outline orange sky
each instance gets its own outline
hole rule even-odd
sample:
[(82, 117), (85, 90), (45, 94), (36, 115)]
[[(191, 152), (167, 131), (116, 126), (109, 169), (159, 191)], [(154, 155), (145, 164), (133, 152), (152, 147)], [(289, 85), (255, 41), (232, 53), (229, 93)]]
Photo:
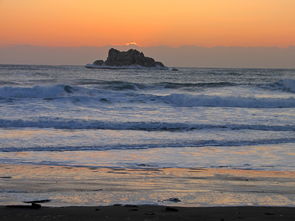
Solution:
[(134, 41), (142, 46), (157, 46), (161, 45), (176, 46), (187, 45), (210, 46), (273, 46), (286, 47), (295, 44), (295, 0), (0, 0), (0, 45), (9, 45), (22, 44), (52, 46), (88, 46), (119, 45)]

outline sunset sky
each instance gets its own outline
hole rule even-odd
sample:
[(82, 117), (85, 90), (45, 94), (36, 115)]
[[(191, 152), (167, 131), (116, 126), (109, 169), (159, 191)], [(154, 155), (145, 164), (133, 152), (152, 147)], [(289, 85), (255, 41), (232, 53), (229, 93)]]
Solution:
[(176, 47), (184, 45), (192, 45), (209, 47), (216, 46), (269, 46), (286, 47), (295, 45), (295, 0), (289, 0), (123, 0), (109, 0), (105, 1), (97, 0), (0, 0), (0, 46), (13, 45), (68, 46), (88, 46), (123, 45), (129, 42), (134, 42), (141, 46), (157, 46), (164, 45)]

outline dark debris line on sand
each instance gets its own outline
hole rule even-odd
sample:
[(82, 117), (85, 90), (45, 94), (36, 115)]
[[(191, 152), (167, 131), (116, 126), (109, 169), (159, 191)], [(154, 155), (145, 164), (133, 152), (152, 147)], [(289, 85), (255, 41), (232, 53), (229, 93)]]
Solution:
[(264, 221), (268, 220), (277, 221), (295, 221), (295, 208), (287, 207), (228, 207), (190, 208), (180, 207), (158, 206), (142, 206), (130, 205), (126, 206), (120, 205), (116, 206), (96, 207), (66, 207), (62, 208), (58, 207), (55, 208), (43, 207), (37, 210), (30, 210), (21, 208), (9, 207), (0, 207), (1, 221), (9, 221), (20, 220), (22, 221), (59, 220), (63, 221), (68, 220), (75, 221), (104, 220), (113, 221), (118, 220), (122, 221), (127, 220), (131, 221), (150, 220), (167, 220), (171, 221), (178, 220), (184, 220), (188, 221), (192, 220), (196, 221), (200, 220), (213, 221), (228, 221), (239, 220)]
[(47, 203), (52, 201), (48, 199), (44, 199), (46, 200), (41, 200), (29, 201), (25, 201), (22, 203), (30, 204), (32, 205), (9, 205), (5, 207), (11, 208), (15, 208), (30, 209), (41, 209), (42, 205), (41, 207), (41, 203)]

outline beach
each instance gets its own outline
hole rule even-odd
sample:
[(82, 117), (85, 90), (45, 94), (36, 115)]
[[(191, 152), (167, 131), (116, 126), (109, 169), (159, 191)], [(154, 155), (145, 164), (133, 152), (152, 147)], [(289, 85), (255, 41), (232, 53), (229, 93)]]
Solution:
[(38, 220), (49, 220), (47, 221), (56, 220), (83, 220), (87, 221), (92, 220), (135, 220), (133, 221), (142, 220), (190, 220), (227, 221), (240, 220), (263, 221), (273, 220), (284, 221), (293, 221), (295, 217), (295, 213), (294, 208), (278, 207), (221, 207), (199, 208), (172, 207), (156, 206), (142, 206), (127, 205), (123, 206), (95, 207), (77, 207), (55, 208), (42, 208), (38, 210), (10, 208), (0, 207), (1, 220), (8, 221), (23, 220), (21, 221)]
[[(0, 196), (1, 216), (8, 220), (20, 219), (25, 220), (62, 220), (72, 219), (131, 220), (289, 220), (294, 219), (295, 191), (294, 133), (295, 129), (295, 71), (286, 69), (227, 69), (181, 68), (177, 71), (161, 70), (96, 70), (73, 66), (0, 65)], [(29, 202), (42, 205), (31, 208)]]
[[(170, 168), (156, 170), (148, 169), (134, 169), (130, 170), (124, 169), (94, 168), (77, 168), (54, 166), (30, 166), (0, 165), (0, 189), (11, 193), (6, 195), (7, 199), (3, 198), (2, 193), (0, 212), (3, 221), (16, 220), (144, 220), (253, 220), (295, 220), (294, 198), (295, 172), (261, 171), (192, 168), (188, 169)], [(38, 199), (45, 202), (38, 203), (41, 207), (32, 207), (30, 203), (22, 202), (30, 199)], [(146, 200), (138, 204), (140, 198)], [(213, 205), (208, 207), (203, 205)]]
[(156, 1), (116, 0), (110, 1), (0, 0), (0, 221), (88, 221), (97, 220), (156, 221), (160, 220), (199, 221), (295, 221), (295, 26), (295, 0), (271, 1), (262, 0), (250, 1), (235, 0), (185, 1)]
[(107, 206), (115, 204), (158, 205), (191, 207), (226, 206), (289, 206), (294, 207), (295, 197), (295, 172), (239, 170), (192, 168), (139, 169), (113, 168), (83, 168), (58, 166), (6, 165), (1, 165), (0, 170), (0, 188), (2, 191), (0, 201), (1, 205), (27, 205), (22, 202), (33, 200), (50, 200), (44, 206), (64, 207), (69, 206)]

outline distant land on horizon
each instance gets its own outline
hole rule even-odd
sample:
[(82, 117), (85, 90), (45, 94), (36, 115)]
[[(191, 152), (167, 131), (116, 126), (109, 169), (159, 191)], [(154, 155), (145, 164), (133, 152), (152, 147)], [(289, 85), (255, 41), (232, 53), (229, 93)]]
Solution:
[(112, 45), (108, 46), (94, 47), (84, 46), (86, 47), (52, 47), (23, 45), (18, 45), (14, 46), (0, 46), (0, 64), (25, 64), (48, 65), (84, 65), (98, 59), (106, 59), (108, 50), (112, 47), (121, 50), (126, 50), (133, 48), (143, 52), (147, 56), (152, 57), (163, 62), (166, 66), (175, 67), (189, 67), (244, 68), (295, 68), (295, 46), (291, 46), (286, 48), (270, 47), (207, 47), (189, 46), (173, 47), (165, 46), (143, 47), (134, 45), (124, 46), (120, 45), (118, 46)]

